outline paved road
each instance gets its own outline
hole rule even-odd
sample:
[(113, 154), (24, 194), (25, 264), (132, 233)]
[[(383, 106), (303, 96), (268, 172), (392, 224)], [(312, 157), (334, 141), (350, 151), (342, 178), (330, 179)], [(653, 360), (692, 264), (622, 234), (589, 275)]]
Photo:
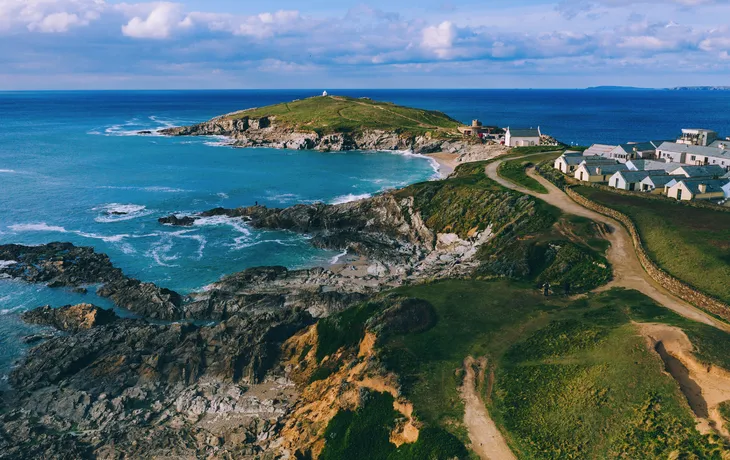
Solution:
[(628, 232), (618, 221), (583, 207), (574, 201), (566, 194), (553, 184), (537, 174), (532, 170), (528, 171), (529, 175), (539, 182), (548, 190), (548, 194), (542, 194), (532, 191), (505, 179), (498, 175), (497, 171), (500, 165), (504, 160), (498, 160), (487, 165), (485, 172), (489, 177), (505, 187), (536, 197), (560, 209), (566, 213), (584, 217), (603, 223), (611, 227), (613, 231), (605, 236), (611, 244), (606, 256), (614, 269), (614, 281), (598, 290), (605, 290), (615, 287), (621, 287), (638, 290), (658, 303), (687, 318), (710, 325), (730, 333), (730, 325), (717, 319), (677, 297), (656, 283), (646, 272), (641, 265), (634, 249), (632, 241)]

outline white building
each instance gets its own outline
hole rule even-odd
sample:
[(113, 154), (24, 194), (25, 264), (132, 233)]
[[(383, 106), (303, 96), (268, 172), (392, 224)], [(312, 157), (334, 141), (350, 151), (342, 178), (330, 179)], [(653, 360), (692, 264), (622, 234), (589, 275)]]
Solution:
[(629, 160), (631, 161), (626, 162), (628, 169), (634, 171), (657, 170), (664, 170), (668, 172), (672, 171), (676, 169), (681, 165), (674, 163), (667, 163), (662, 161), (642, 159)]
[[(683, 163), (693, 165), (709, 165), (713, 164), (727, 169), (730, 168), (730, 151), (721, 148), (683, 144), (668, 142), (663, 142), (657, 150), (657, 158), (666, 162)], [(719, 146), (723, 144), (716, 144)]]
[(663, 175), (656, 176), (649, 176), (642, 180), (639, 189), (642, 191), (657, 194), (665, 194), (666, 192), (665, 187), (669, 184), (674, 185), (679, 178), (680, 181), (683, 177), (679, 176)]
[(718, 139), (718, 134), (714, 131), (706, 129), (682, 129), (682, 134), (677, 143), (681, 144), (699, 146), (708, 146)]
[(723, 187), (727, 185), (727, 180), (686, 179), (678, 182), (667, 190), (668, 197), (683, 201), (700, 200), (722, 200), (725, 196), (725, 192)]
[(723, 168), (716, 165), (699, 166), (683, 165), (670, 171), (670, 175), (681, 176), (692, 179), (716, 179), (721, 177), (727, 173)]
[(638, 171), (622, 170), (616, 172), (609, 180), (608, 186), (618, 189), (632, 191), (642, 190), (641, 184), (643, 180), (651, 176), (668, 176), (667, 172), (663, 170), (649, 171)]
[(583, 162), (576, 170), (573, 176), (580, 181), (594, 183), (607, 183), (612, 176), (618, 171), (627, 170), (626, 164), (600, 164), (596, 165)]
[(541, 135), (540, 128), (534, 129), (515, 129), (507, 127), (505, 135), (505, 146), (516, 147), (535, 146), (540, 145), (541, 139)]
[(618, 146), (614, 145), (594, 144), (583, 153), (587, 156), (595, 155), (602, 156), (608, 158), (611, 151), (612, 151)]

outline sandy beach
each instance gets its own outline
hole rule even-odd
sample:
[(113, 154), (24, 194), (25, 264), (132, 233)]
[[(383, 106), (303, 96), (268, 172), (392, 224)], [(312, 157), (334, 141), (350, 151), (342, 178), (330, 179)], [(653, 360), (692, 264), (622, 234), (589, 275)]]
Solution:
[(442, 177), (446, 177), (450, 175), (458, 165), (459, 154), (444, 152), (439, 152), (437, 153), (427, 154), (426, 156), (433, 159), (438, 163), (439, 167), (439, 172)]

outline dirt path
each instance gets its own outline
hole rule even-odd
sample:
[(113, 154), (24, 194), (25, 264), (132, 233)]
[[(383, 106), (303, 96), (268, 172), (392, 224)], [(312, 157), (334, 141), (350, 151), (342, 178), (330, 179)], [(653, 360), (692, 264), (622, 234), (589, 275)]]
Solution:
[[(483, 380), (486, 367), (486, 359), (475, 360), (471, 357), (467, 357), (464, 361), (464, 368), (465, 372), (464, 381), (460, 391), (465, 407), (464, 423), (467, 427), (472, 449), (483, 460), (516, 460), (500, 431), (487, 412), (485, 403), (480, 396), (478, 388), (479, 380)], [(479, 370), (479, 374), (475, 373), (475, 365)]]
[(560, 189), (532, 170), (528, 171), (528, 175), (538, 181), (548, 190), (548, 194), (540, 194), (513, 183), (499, 176), (497, 171), (503, 160), (490, 163), (486, 168), (485, 172), (489, 177), (505, 187), (536, 197), (560, 209), (566, 213), (581, 216), (608, 225), (612, 230), (606, 237), (610, 244), (607, 254), (608, 261), (613, 265), (614, 275), (614, 280), (598, 290), (607, 290), (613, 287), (622, 287), (639, 291), (651, 298), (660, 304), (689, 319), (707, 324), (730, 333), (730, 325), (716, 319), (703, 311), (680, 299), (669, 292), (656, 283), (643, 269), (634, 249), (632, 241), (628, 232), (618, 221), (583, 207), (574, 201)]

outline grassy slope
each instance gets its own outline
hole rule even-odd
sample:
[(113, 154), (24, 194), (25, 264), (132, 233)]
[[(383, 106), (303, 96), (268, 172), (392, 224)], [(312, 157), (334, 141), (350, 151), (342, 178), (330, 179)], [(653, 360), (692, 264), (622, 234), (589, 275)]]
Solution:
[(290, 126), (302, 131), (315, 131), (321, 134), (340, 132), (355, 132), (370, 129), (378, 129), (414, 135), (420, 135), (430, 131), (435, 135), (455, 135), (456, 129), (461, 123), (440, 112), (398, 106), (390, 103), (373, 101), (369, 99), (359, 99), (335, 96), (316, 97), (259, 108), (251, 109), (229, 115), (230, 118), (275, 116), (278, 123)]
[[(520, 458), (666, 458), (672, 452), (680, 453), (680, 457), (697, 455), (701, 458), (718, 458), (718, 447), (696, 431), (689, 407), (674, 380), (663, 372), (663, 364), (638, 335), (632, 321), (661, 322), (682, 327), (699, 349), (698, 359), (730, 368), (730, 336), (707, 326), (686, 320), (659, 306), (636, 291), (614, 290), (575, 301), (559, 298), (545, 298), (523, 284), (505, 281), (453, 280), (397, 289), (396, 293), (425, 300), (433, 306), (439, 320), (430, 329), (417, 333), (389, 334), (377, 344), (386, 367), (400, 375), (404, 393), (414, 404), (416, 414), (428, 430), (434, 430), (439, 436), (425, 435), (423, 443), (456, 449), (454, 438), (447, 436), (445, 429), (466, 442), (466, 436), (459, 424), (464, 411), (457, 391), (461, 383), (460, 369), (465, 356), (487, 356), (496, 376), (491, 394), (486, 395), (493, 418), (506, 431), (507, 439)], [(331, 428), (339, 433), (362, 431), (358, 421), (337, 421)], [(347, 445), (333, 443), (331, 452), (343, 452)], [(414, 458), (402, 452), (390, 458)], [(374, 455), (366, 449), (358, 452)]]
[[(375, 430), (375, 426), (391, 427), (397, 415), (391, 412), (387, 395), (371, 394), (358, 411), (340, 414), (331, 424), (324, 456), (356, 455), (369, 458), (451, 458), (458, 455), (468, 436), (461, 424), (463, 409), (458, 393), (463, 359), (467, 356), (486, 356), (497, 378), (486, 397), (490, 411), (520, 458), (664, 458), (678, 453), (680, 458), (718, 458), (718, 447), (695, 430), (691, 412), (675, 381), (663, 371), (661, 359), (647, 349), (631, 321), (661, 322), (682, 327), (698, 349), (697, 359), (730, 369), (730, 336), (713, 328), (681, 318), (634, 291), (614, 290), (575, 301), (560, 297), (544, 298), (535, 287), (534, 277), (549, 273), (555, 263), (546, 262), (522, 281), (453, 280), (400, 288), (394, 293), (427, 302), (436, 319), (424, 329), (382, 334), (376, 346), (386, 367), (400, 376), (404, 395), (414, 403), (415, 413), (424, 424), (417, 444), (396, 449), (384, 441), (387, 430)], [(554, 243), (558, 229), (565, 226), (585, 255), (605, 249), (605, 241), (597, 240), (590, 221), (561, 216), (550, 208), (500, 188), (480, 174), (485, 164), (462, 165), (452, 180), (413, 186), (399, 193), (413, 197), (429, 226), (438, 231), (454, 231), (462, 235), (491, 221), (502, 222), (506, 230), (481, 254), (486, 260), (512, 258), (513, 252), (529, 254), (542, 243)], [(387, 305), (388, 301), (372, 302), (319, 322), (321, 356), (344, 346), (354, 346)], [(555, 257), (561, 266), (574, 267), (576, 262), (568, 257)], [(371, 442), (360, 442), (365, 433), (370, 433)], [(522, 210), (522, 218), (509, 222)], [(596, 265), (594, 258), (582, 263)], [(600, 275), (590, 283), (601, 282)]]
[(538, 193), (546, 194), (548, 190), (537, 181), (526, 174), (526, 168), (547, 160), (553, 160), (561, 155), (563, 151), (556, 151), (532, 156), (525, 158), (507, 161), (501, 164), (498, 171), (499, 175), (506, 179)]
[(670, 201), (648, 200), (638, 197), (616, 194), (589, 187), (579, 187), (575, 190), (594, 201), (627, 214), (636, 223), (647, 250), (654, 261), (661, 267), (678, 278), (701, 290), (726, 302), (730, 302), (730, 221), (730, 213), (720, 212), (709, 209), (691, 207)]

